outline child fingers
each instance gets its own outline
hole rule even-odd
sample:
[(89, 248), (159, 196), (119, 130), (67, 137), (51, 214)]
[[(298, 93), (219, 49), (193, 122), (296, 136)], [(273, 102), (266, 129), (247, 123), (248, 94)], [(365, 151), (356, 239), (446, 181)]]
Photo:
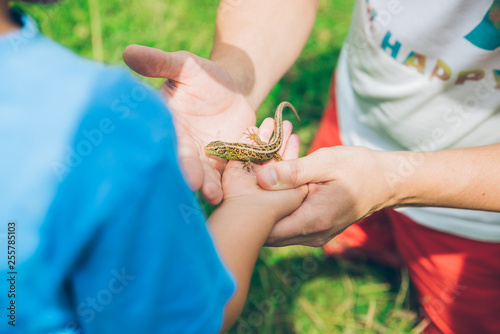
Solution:
[(289, 138), (286, 144), (285, 150), (282, 155), (282, 160), (298, 159), (300, 148), (300, 140), (297, 134), (292, 134)]
[(284, 122), (283, 120), (283, 144), (279, 151), (280, 155), (283, 155), (286, 149), (287, 143), (291, 135), (293, 130), (293, 126), (291, 122), (285, 120)]
[(258, 133), (261, 140), (268, 143), (274, 130), (274, 119), (270, 118), (266, 118), (262, 123), (259, 129)]

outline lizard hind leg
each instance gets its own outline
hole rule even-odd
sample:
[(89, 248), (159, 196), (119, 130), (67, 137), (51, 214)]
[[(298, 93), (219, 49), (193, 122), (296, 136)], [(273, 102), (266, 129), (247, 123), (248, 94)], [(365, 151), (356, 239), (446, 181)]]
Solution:
[(252, 171), (251, 170), (251, 164), (252, 164), (250, 160), (241, 161), (243, 162), (243, 169), (244, 169), (248, 172)]
[(273, 157), (275, 160), (279, 162), (280, 161), (282, 161), (282, 159), (281, 155), (277, 152)]

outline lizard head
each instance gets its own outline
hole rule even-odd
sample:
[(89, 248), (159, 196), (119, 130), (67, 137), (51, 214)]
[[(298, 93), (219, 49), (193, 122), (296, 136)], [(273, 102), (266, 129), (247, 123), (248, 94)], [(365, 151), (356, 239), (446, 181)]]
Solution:
[(204, 151), (209, 154), (212, 155), (223, 158), (228, 159), (228, 152), (227, 147), (224, 142), (220, 141), (211, 141), (206, 147), (205, 145)]

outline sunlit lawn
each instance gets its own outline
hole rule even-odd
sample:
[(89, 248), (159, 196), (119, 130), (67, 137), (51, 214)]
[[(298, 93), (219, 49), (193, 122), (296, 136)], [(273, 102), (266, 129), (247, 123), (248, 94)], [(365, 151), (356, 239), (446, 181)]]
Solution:
[[(415, 307), (410, 307), (410, 302), (415, 299), (409, 286), (407, 274), (364, 262), (353, 263), (324, 258), (321, 250), (298, 246), (278, 249), (268, 248), (262, 251), (255, 270), (247, 306), (231, 333), (407, 333), (420, 330), (416, 326), (419, 321)], [(39, 22), (43, 32), (82, 55), (115, 64), (123, 64), (121, 54), (126, 45), (133, 43), (142, 44), (169, 51), (188, 50), (206, 58), (209, 54), (212, 41), (215, 14), (218, 0), (132, 0), (126, 1), (72, 0), (48, 7), (24, 6)], [(312, 36), (297, 63), (273, 90), (258, 112), (258, 122), (273, 114), (274, 109), (283, 99), (292, 102), (299, 111), (303, 122), (292, 121), (302, 141), (302, 155), (307, 151), (327, 100), (330, 77), (336, 63), (342, 42), (347, 33), (353, 1), (323, 0)], [(158, 87), (160, 80), (147, 80)]]

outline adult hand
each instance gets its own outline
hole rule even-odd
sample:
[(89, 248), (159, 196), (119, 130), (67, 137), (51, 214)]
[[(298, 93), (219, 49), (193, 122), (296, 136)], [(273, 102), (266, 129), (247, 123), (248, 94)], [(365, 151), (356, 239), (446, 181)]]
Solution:
[(275, 226), (266, 242), (267, 246), (282, 246), (299, 244), (310, 246), (322, 246), (353, 223), (383, 208), (391, 205), (394, 195), (392, 184), (386, 179), (389, 165), (393, 159), (389, 152), (376, 151), (360, 147), (337, 146), (318, 150), (303, 158), (294, 160), (284, 161), (266, 167), (258, 171), (258, 182), (261, 187), (270, 190), (276, 190), (292, 188), (308, 184), (309, 192), (304, 202), (295, 212), (279, 221)]
[(185, 51), (167, 52), (147, 47), (135, 45), (130, 45), (124, 50), (123, 57), (128, 66), (139, 74), (150, 77), (159, 77), (167, 79), (163, 84), (160, 89), (173, 115), (178, 137), (178, 147), (180, 163), (189, 185), (194, 190), (201, 190), (202, 195), (212, 205), (218, 204), (222, 200), (221, 173), (225, 164), (225, 160), (205, 155), (203, 150), (204, 146), (213, 140), (236, 141), (249, 126), (255, 125), (256, 120), (254, 109), (246, 99), (244, 89), (240, 89), (227, 70), (217, 63), (197, 56)]

